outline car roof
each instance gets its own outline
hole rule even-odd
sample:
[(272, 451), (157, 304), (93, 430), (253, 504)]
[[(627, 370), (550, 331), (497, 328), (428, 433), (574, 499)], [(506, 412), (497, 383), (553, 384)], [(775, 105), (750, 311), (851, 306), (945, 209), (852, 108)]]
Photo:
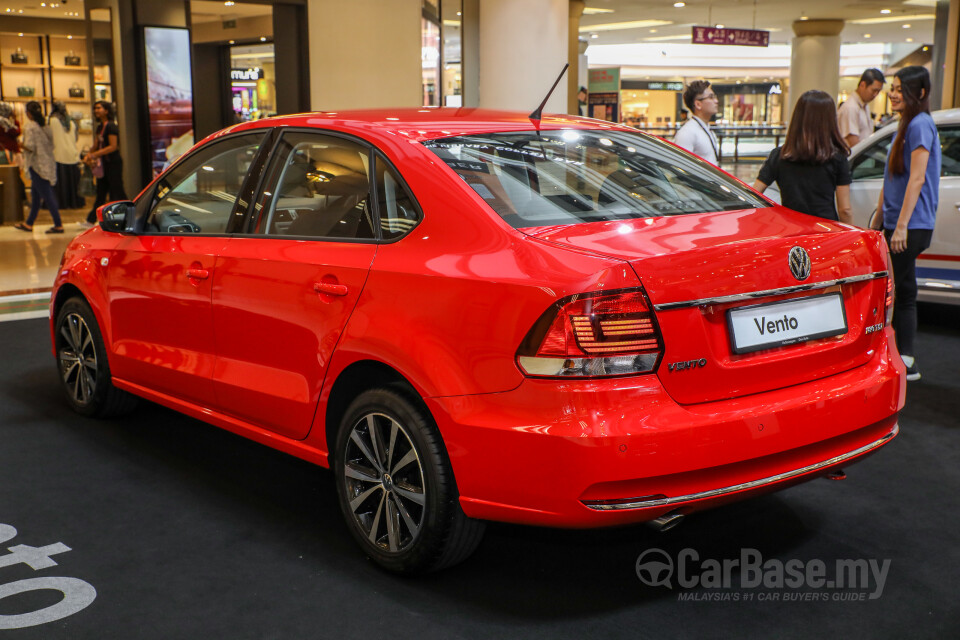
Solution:
[[(864, 140), (857, 143), (851, 150), (851, 157), (858, 154), (863, 149), (869, 146), (876, 140), (889, 134), (896, 130), (899, 125), (899, 119), (889, 123), (876, 131)], [(938, 110), (931, 113), (935, 124), (939, 125), (960, 123), (960, 108), (951, 108), (953, 109)]]
[(587, 118), (562, 114), (545, 114), (539, 122), (531, 120), (528, 113), (471, 108), (452, 108), (423, 107), (387, 109), (315, 112), (278, 116), (231, 126), (214, 136), (267, 127), (281, 126), (300, 127), (320, 127), (397, 140), (397, 135), (417, 142), (452, 136), (496, 132), (513, 132), (572, 128), (585, 129), (615, 129), (637, 131), (623, 125)]

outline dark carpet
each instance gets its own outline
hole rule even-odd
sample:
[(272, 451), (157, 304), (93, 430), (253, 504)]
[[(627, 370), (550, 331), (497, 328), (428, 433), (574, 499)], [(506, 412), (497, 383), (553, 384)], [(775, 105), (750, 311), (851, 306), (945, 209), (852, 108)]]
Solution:
[[(960, 308), (922, 306), (918, 352), (924, 380), (910, 385), (899, 438), (878, 454), (849, 469), (846, 482), (817, 480), (783, 492), (693, 516), (670, 533), (658, 534), (644, 527), (597, 531), (560, 531), (494, 524), (474, 557), (451, 570), (417, 579), (403, 579), (382, 572), (359, 552), (342, 523), (329, 472), (149, 403), (124, 419), (103, 421), (78, 417), (62, 400), (44, 320), (0, 323), (0, 524), (0, 554), (20, 544), (39, 548), (60, 542), (71, 549), (26, 563), (23, 547), (12, 560), (0, 555), (0, 628), (32, 612), (53, 611), (64, 596), (30, 579), (57, 577), (80, 579), (97, 590), (95, 601), (70, 616), (31, 627), (0, 631), (2, 638), (70, 639), (317, 638), (698, 638), (960, 638), (958, 514), (960, 502)], [(745, 586), (743, 572), (732, 570), (730, 586), (649, 586), (637, 579), (637, 556), (655, 547), (675, 561), (683, 549), (695, 550), (700, 560), (688, 574), (709, 581), (711, 567), (740, 558), (743, 550), (756, 549), (770, 568), (762, 572), (769, 585)], [(885, 579), (832, 588), (808, 581), (785, 587), (775, 581), (777, 564), (809, 570), (822, 560), (830, 577), (837, 559), (890, 564)], [(18, 535), (3, 542), (11, 526)]]

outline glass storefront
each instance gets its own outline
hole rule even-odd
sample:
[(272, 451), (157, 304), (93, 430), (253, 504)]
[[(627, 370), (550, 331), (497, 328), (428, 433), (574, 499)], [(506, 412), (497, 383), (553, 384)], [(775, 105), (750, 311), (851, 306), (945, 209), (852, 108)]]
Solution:
[(269, 43), (261, 45), (233, 46), (230, 51), (231, 68), (230, 73), (231, 99), (235, 122), (243, 122), (276, 115), (276, 91), (274, 45)]

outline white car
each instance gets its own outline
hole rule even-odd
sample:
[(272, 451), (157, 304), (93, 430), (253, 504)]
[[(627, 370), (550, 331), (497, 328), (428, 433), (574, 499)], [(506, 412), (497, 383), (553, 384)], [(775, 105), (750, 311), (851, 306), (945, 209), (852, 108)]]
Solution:
[[(942, 153), (941, 181), (936, 224), (931, 245), (917, 260), (918, 298), (923, 301), (960, 304), (960, 108), (934, 112), (933, 117), (939, 131)], [(850, 159), (853, 182), (851, 186), (851, 201), (855, 225), (866, 227), (872, 214), (876, 209), (889, 147), (897, 130), (898, 122), (892, 122), (852, 148)], [(767, 189), (764, 195), (775, 201), (780, 202), (779, 191), (775, 183)]]

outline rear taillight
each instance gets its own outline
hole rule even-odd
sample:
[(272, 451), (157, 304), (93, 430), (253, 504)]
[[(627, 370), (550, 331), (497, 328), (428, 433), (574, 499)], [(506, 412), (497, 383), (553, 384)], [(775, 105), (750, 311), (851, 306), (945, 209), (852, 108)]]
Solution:
[(541, 316), (524, 340), (517, 353), (518, 363), (524, 373), (531, 376), (564, 377), (578, 376), (587, 377), (626, 375), (651, 372), (655, 368), (662, 349), (662, 341), (649, 305), (642, 290), (638, 288), (611, 292), (598, 292), (571, 296), (557, 302)]

